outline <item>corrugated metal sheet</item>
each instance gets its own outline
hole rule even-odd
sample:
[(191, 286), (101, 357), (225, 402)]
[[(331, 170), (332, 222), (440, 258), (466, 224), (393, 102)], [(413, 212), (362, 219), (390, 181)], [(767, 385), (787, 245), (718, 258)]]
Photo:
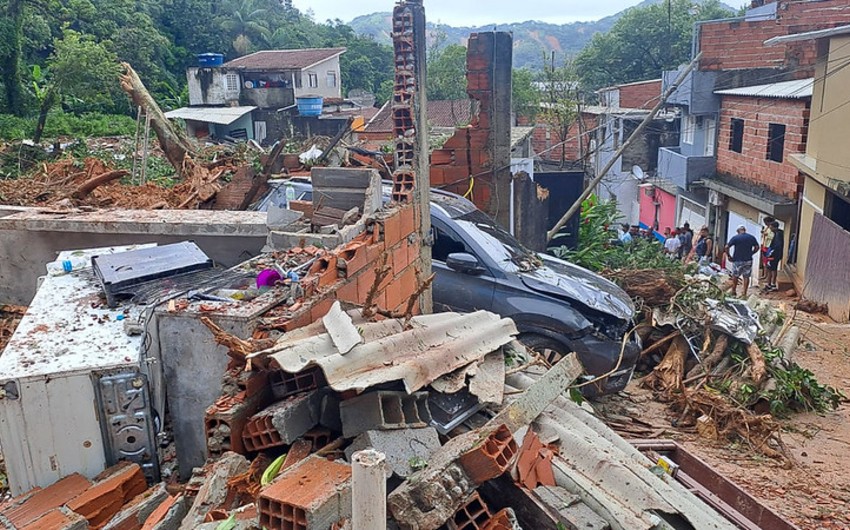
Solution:
[(764, 44), (770, 46), (824, 38), (835, 36), (844, 35), (850, 33), (850, 25), (846, 25), (838, 27), (782, 36), (774, 37), (765, 41)]
[(792, 99), (802, 99), (812, 97), (813, 82), (813, 78), (775, 83), (736, 88), (734, 89), (721, 90), (715, 91), (715, 94), (737, 96)]
[(239, 106), (235, 107), (184, 107), (165, 113), (165, 116), (170, 119), (177, 118), (224, 125), (228, 125), (257, 108), (256, 106)]
[[(632, 530), (675, 527), (660, 518), (659, 513), (678, 514), (696, 528), (702, 530), (732, 530), (736, 527), (671, 477), (655, 475), (650, 469), (652, 463), (636, 449), (596, 417), (569, 399), (560, 396), (534, 421), (534, 426), (544, 444), (558, 442), (562, 450), (552, 463), (557, 485), (563, 487), (580, 498), (615, 529)], [(507, 377), (510, 388), (529, 389), (535, 380), (523, 372)]]
[(850, 317), (850, 233), (823, 215), (816, 212), (813, 223), (806, 267), (806, 275), (803, 296), (808, 299), (828, 305), (830, 316), (840, 322), (847, 322)]
[(401, 320), (387, 320), (375, 323), (356, 323), (361, 330), (365, 343), (356, 346), (344, 355), (339, 352), (330, 336), (324, 329), (312, 326), (299, 333), (290, 333), (272, 348), (255, 354), (252, 358), (268, 357), (283, 370), (294, 373), (311, 366), (319, 366), (323, 371), (330, 386), (337, 391), (360, 390), (390, 381), (403, 381), (408, 394), (417, 391), (441, 376), (477, 361), (511, 341), (518, 332), (513, 321), (485, 311), (479, 311), (468, 314), (442, 313), (411, 318), (410, 329), (405, 330)]

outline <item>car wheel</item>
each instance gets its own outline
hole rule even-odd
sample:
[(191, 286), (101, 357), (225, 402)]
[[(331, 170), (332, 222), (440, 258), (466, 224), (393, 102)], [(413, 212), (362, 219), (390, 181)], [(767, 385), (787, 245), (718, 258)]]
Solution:
[(523, 334), (519, 336), (519, 342), (528, 348), (540, 354), (550, 364), (555, 364), (568, 354), (570, 351), (567, 347), (557, 341), (545, 336), (536, 334)]

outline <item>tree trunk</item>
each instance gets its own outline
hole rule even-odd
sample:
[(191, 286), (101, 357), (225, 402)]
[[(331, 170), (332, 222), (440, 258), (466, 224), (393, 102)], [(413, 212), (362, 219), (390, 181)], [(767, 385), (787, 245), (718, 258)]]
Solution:
[(128, 95), (134, 107), (142, 107), (151, 118), (151, 125), (168, 160), (181, 176), (185, 177), (184, 160), (186, 156), (192, 157), (196, 154), (191, 144), (182, 131), (172, 125), (148, 91), (132, 67), (127, 63), (121, 63), (125, 73), (120, 76), (121, 87)]
[(51, 86), (42, 101), (40, 107), (39, 115), (35, 130), (33, 137), (33, 142), (36, 144), (40, 143), (46, 121), (49, 111), (54, 105), (56, 98), (56, 90)]
[(6, 13), (11, 24), (13, 42), (10, 46), (8, 55), (4, 58), (0, 58), (0, 63), (3, 74), (7, 110), (17, 116), (24, 116), (26, 109), (24, 105), (20, 66), (22, 51), (23, 27), (23, 8), (24, 0), (10, 0)]
[(113, 171), (109, 171), (90, 179), (81, 185), (72, 193), (72, 197), (79, 200), (84, 198), (96, 188), (102, 185), (130, 174), (125, 170), (115, 170)]

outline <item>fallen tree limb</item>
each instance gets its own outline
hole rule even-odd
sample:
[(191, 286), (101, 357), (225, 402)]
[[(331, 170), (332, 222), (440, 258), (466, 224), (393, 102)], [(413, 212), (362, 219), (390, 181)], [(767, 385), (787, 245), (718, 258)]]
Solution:
[(98, 187), (102, 185), (129, 175), (129, 172), (125, 170), (112, 170), (94, 177), (88, 180), (78, 187), (72, 194), (72, 198), (79, 200), (83, 199)]
[(760, 387), (764, 381), (767, 372), (765, 359), (763, 353), (757, 344), (754, 342), (747, 346), (747, 352), (752, 363), (752, 377), (756, 386)]
[(119, 78), (121, 87), (128, 95), (135, 109), (140, 107), (151, 117), (151, 125), (169, 162), (182, 175), (183, 164), (184, 158), (188, 155), (193, 158), (196, 154), (187, 137), (166, 118), (164, 114), (132, 67), (127, 62), (121, 62), (123, 73)]

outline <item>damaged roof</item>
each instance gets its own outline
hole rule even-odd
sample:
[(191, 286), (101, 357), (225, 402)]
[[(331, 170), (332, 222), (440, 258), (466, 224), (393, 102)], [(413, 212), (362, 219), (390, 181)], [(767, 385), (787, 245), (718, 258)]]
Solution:
[(293, 69), (305, 69), (336, 57), (348, 50), (342, 46), (335, 48), (313, 48), (290, 50), (268, 50), (260, 51), (234, 59), (224, 64), (223, 67), (228, 68), (253, 69), (276, 70)]
[(254, 106), (238, 106), (236, 107), (184, 107), (167, 112), (165, 115), (168, 119), (179, 118), (190, 120), (223, 125), (229, 125), (258, 107)]
[(337, 347), (331, 335), (326, 332), (324, 325), (307, 327), (289, 333), (273, 347), (255, 354), (251, 358), (268, 357), (285, 372), (295, 373), (311, 366), (319, 366), (323, 371), (330, 386), (337, 391), (361, 390), (386, 382), (402, 380), (408, 393), (419, 390), (445, 374), (468, 365), (512, 341), (518, 332), (513, 321), (485, 311), (478, 311), (470, 314), (442, 313), (412, 317), (409, 329), (405, 330), (401, 320), (388, 320), (372, 323), (357, 323), (364, 341), (343, 354)]

